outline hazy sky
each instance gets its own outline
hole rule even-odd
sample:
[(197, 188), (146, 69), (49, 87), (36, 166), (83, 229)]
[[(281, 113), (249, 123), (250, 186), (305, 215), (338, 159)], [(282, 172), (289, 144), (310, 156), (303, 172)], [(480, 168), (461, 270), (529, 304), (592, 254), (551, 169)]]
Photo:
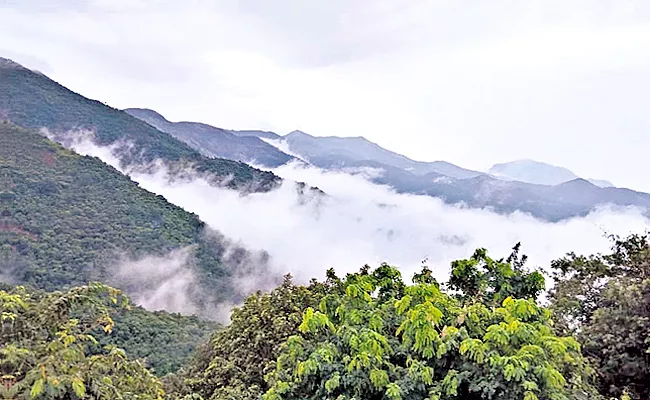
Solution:
[(285, 133), (297, 128), (315, 135), (362, 136), (418, 160), (447, 160), (469, 168), (486, 169), (493, 163), (528, 157), (568, 167), (581, 176), (608, 179), (619, 185), (650, 191), (647, 160), (650, 147), (650, 4), (647, 0), (477, 1), (431, 0), (226, 0), (222, 1), (98, 0), (0, 0), (0, 54), (43, 72), (73, 90), (116, 107), (144, 107), (156, 109), (171, 120), (196, 120), (227, 128), (260, 128)]

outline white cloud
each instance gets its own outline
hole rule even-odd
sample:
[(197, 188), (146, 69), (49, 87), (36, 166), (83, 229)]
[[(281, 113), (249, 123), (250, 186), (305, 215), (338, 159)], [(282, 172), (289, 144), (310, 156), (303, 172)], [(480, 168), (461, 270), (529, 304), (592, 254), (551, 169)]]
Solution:
[(122, 256), (120, 260), (111, 270), (113, 275), (108, 278), (110, 283), (124, 289), (135, 303), (149, 310), (165, 310), (171, 312), (179, 312), (187, 314), (196, 314), (199, 310), (191, 296), (192, 289), (197, 293), (198, 281), (193, 271), (189, 266), (189, 261), (193, 250), (189, 247), (173, 251), (163, 256), (149, 256), (134, 260)]
[[(551, 261), (573, 251), (581, 255), (608, 251), (610, 243), (604, 234), (626, 234), (643, 232), (650, 224), (639, 211), (631, 208), (602, 208), (583, 218), (576, 218), (557, 223), (547, 223), (519, 213), (505, 216), (482, 210), (468, 209), (447, 205), (432, 197), (398, 194), (386, 187), (373, 184), (359, 174), (353, 175), (342, 172), (326, 172), (316, 168), (290, 164), (273, 171), (288, 180), (277, 190), (244, 196), (234, 191), (212, 186), (199, 177), (186, 181), (170, 182), (163, 168), (154, 174), (130, 173), (131, 177), (147, 190), (162, 195), (171, 202), (199, 215), (203, 220), (229, 238), (253, 250), (266, 250), (270, 256), (270, 269), (277, 274), (290, 272), (303, 283), (313, 277), (323, 278), (326, 269), (332, 267), (341, 273), (355, 271), (366, 263), (375, 266), (384, 261), (399, 267), (408, 280), (426, 258), (439, 279), (446, 280), (450, 262), (456, 259), (469, 257), (477, 247), (486, 247), (494, 257), (506, 257), (517, 242), (522, 242), (522, 251), (529, 256), (530, 266), (548, 268)], [(114, 165), (117, 161), (103, 148), (98, 148), (85, 141), (72, 146), (81, 153), (95, 155)], [(301, 181), (318, 187), (328, 193), (328, 197), (314, 196), (300, 197), (292, 181)], [(243, 283), (247, 277), (239, 277)]]

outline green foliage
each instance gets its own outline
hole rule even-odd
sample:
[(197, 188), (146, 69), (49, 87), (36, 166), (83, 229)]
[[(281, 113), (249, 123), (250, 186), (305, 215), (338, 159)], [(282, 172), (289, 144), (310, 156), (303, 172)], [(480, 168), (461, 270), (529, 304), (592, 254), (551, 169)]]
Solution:
[(110, 335), (97, 335), (99, 349), (111, 344), (122, 348), (131, 359), (141, 359), (156, 375), (161, 376), (176, 372), (183, 366), (188, 364), (199, 345), (207, 341), (211, 334), (218, 328), (215, 323), (201, 319), (195, 316), (185, 316), (178, 314), (172, 314), (162, 311), (151, 312), (139, 307), (130, 307), (130, 309), (111, 310), (115, 325)]
[(586, 257), (572, 254), (553, 263), (555, 284), (550, 294), (551, 307), (558, 319), (557, 332), (574, 333), (582, 344), (583, 352), (598, 371), (600, 392), (607, 397), (618, 397), (627, 396), (632, 399), (650, 399), (650, 246), (647, 236), (633, 235), (625, 239), (613, 238), (612, 254)]
[(109, 334), (115, 326), (106, 305), (108, 302), (126, 306), (128, 301), (118, 290), (96, 283), (73, 288), (66, 292), (42, 293), (31, 293), (20, 287), (8, 291), (0, 290), (0, 308), (2, 312), (0, 340), (0, 368), (3, 383), (2, 398), (49, 399), (75, 399), (80, 398), (103, 399), (162, 399), (164, 395), (161, 382), (138, 361), (130, 361), (118, 347), (107, 347), (102, 354), (92, 354), (88, 348), (98, 342), (91, 332), (97, 329)]
[(204, 223), (196, 216), (141, 188), (137, 184), (96, 158), (79, 156), (34, 133), (0, 122), (0, 176), (3, 200), (0, 204), (0, 272), (18, 283), (27, 283), (39, 288), (53, 290), (82, 284), (93, 279), (105, 280), (111, 277), (119, 255), (126, 255), (134, 258), (152, 255), (161, 255), (184, 246), (192, 246), (197, 262), (196, 272), (199, 278), (221, 300), (231, 300), (234, 293), (227, 277), (229, 273), (221, 264), (221, 258), (225, 250), (221, 241), (206, 235)]
[[(349, 275), (323, 297), (318, 307), (309, 307), (304, 311), (302, 322), (295, 334), (287, 339), (272, 371), (267, 376), (270, 387), (264, 395), (265, 400), (294, 399), (521, 399), (580, 399), (595, 394), (589, 383), (592, 372), (580, 353), (580, 346), (572, 337), (557, 337), (552, 330), (551, 312), (537, 304), (533, 297), (519, 299), (508, 297), (495, 304), (504, 287), (527, 287), (524, 273), (492, 273), (500, 279), (489, 279), (479, 285), (489, 296), (481, 295), (479, 301), (472, 301), (480, 292), (471, 293), (468, 299), (447, 293), (434, 281), (427, 279), (427, 268), (417, 275), (413, 285), (404, 285), (398, 271), (385, 264), (372, 272), (366, 267), (358, 273)], [(468, 265), (477, 259), (491, 263), (484, 252), (478, 250), (479, 257), (454, 263)], [(499, 265), (498, 271), (521, 271), (521, 266)], [(467, 274), (476, 277), (475, 270), (468, 269)], [(456, 277), (465, 281), (456, 268)]]
[(466, 301), (481, 301), (487, 304), (498, 305), (507, 297), (524, 298), (536, 298), (545, 289), (545, 280), (539, 271), (528, 272), (523, 268), (527, 258), (519, 255), (520, 245), (518, 242), (509, 257), (505, 260), (494, 260), (488, 256), (486, 249), (478, 249), (468, 260), (459, 260), (452, 262), (452, 268), (449, 286), (452, 290), (458, 291)]
[(314, 282), (308, 287), (293, 285), (290, 276), (286, 276), (283, 284), (268, 294), (256, 293), (247, 298), (243, 305), (234, 309), (231, 318), (231, 324), (224, 329), (215, 333), (210, 342), (202, 347), (188, 367), (179, 374), (180, 381), (169, 382), (178, 398), (190, 393), (201, 395), (204, 399), (257, 399), (269, 387), (264, 379), (264, 375), (278, 356), (281, 345), (297, 330), (302, 318), (302, 312), (308, 307), (317, 305), (319, 300), (333, 284), (331, 281), (324, 284)]
[[(196, 272), (202, 282), (214, 290), (215, 298), (231, 300), (233, 296), (225, 268), (220, 263), (223, 245), (204, 234), (204, 224), (195, 216), (144, 190), (114, 169), (91, 157), (81, 157), (34, 133), (0, 122), (0, 275), (11, 281), (49, 290), (68, 288), (95, 279), (110, 280), (119, 254), (136, 258), (147, 255), (160, 255), (183, 246), (193, 246), (196, 259)], [(127, 313), (120, 311), (114, 317), (120, 324), (113, 336), (99, 336), (101, 345), (114, 344), (125, 349), (130, 358), (147, 358), (147, 364), (161, 375), (175, 371), (187, 361), (195, 347), (206, 339), (215, 325), (197, 319), (164, 313), (152, 313), (136, 308)]]

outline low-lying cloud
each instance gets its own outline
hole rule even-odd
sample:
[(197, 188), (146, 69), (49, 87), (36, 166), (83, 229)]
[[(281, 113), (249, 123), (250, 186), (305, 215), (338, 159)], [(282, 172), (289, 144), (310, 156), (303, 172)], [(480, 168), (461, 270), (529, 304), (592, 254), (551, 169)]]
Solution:
[[(286, 180), (280, 187), (267, 193), (256, 193), (244, 196), (235, 191), (213, 186), (199, 176), (186, 180), (170, 180), (163, 166), (152, 173), (128, 171), (131, 178), (142, 187), (199, 216), (211, 227), (251, 250), (265, 250), (269, 256), (267, 263), (270, 275), (291, 272), (298, 281), (305, 282), (313, 277), (323, 278), (326, 268), (334, 267), (341, 274), (357, 270), (365, 264), (376, 265), (385, 261), (400, 268), (405, 278), (409, 280), (425, 258), (439, 279), (446, 280), (451, 260), (470, 256), (476, 247), (486, 247), (494, 257), (506, 256), (517, 242), (522, 242), (522, 251), (529, 256), (529, 266), (547, 267), (551, 261), (571, 251), (586, 254), (608, 251), (610, 243), (605, 234), (627, 234), (646, 231), (650, 223), (636, 208), (602, 207), (585, 216), (554, 223), (544, 222), (522, 213), (501, 215), (485, 210), (465, 208), (446, 204), (438, 199), (426, 196), (399, 194), (387, 187), (371, 183), (361, 174), (330, 172), (293, 162), (272, 171)], [(119, 168), (119, 164), (109, 148), (97, 147), (87, 140), (74, 143), (71, 147), (83, 154), (93, 155)], [(329, 196), (314, 194), (298, 194), (294, 181), (305, 182), (326, 192)], [(240, 275), (240, 281), (249, 283), (247, 291), (264, 285), (264, 279), (251, 280), (256, 272), (251, 269), (251, 276)]]
[(178, 312), (186, 314), (196, 314), (199, 310), (191, 297), (198, 285), (196, 276), (190, 265), (193, 249), (189, 246), (177, 249), (163, 256), (149, 256), (137, 259), (122, 257), (112, 269), (112, 275), (108, 277), (109, 283), (122, 288), (129, 293), (133, 301), (149, 310), (165, 310), (171, 312)]

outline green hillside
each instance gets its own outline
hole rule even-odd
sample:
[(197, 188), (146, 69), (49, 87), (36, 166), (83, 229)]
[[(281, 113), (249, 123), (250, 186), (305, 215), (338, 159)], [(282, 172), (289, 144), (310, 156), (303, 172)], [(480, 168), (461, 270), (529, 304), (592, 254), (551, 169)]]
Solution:
[(160, 255), (185, 246), (193, 246), (197, 278), (215, 300), (231, 300), (233, 293), (230, 287), (229, 272), (220, 261), (225, 245), (213, 235), (204, 235), (205, 225), (198, 217), (141, 188), (127, 177), (96, 158), (80, 156), (37, 134), (7, 123), (0, 123), (0, 156), (1, 202), (0, 233), (3, 245), (0, 255), (0, 272), (7, 280), (49, 290), (87, 283), (90, 280), (103, 280), (111, 276), (113, 267), (118, 263), (118, 255), (134, 258), (150, 255)]
[(84, 283), (100, 272), (96, 269), (102, 261), (108, 262), (112, 251), (124, 251), (137, 255), (162, 252), (174, 248), (195, 243), (200, 234), (202, 223), (198, 218), (156, 196), (146, 192), (116, 170), (93, 158), (79, 156), (38, 135), (6, 123), (0, 123), (0, 171), (3, 181), (2, 233), (8, 237), (11, 248), (21, 266), (14, 276), (17, 281), (48, 289)]
[[(143, 189), (113, 168), (95, 158), (80, 156), (37, 134), (4, 122), (0, 122), (0, 270), (2, 280), (49, 290), (56, 290), (84, 284), (91, 280), (109, 279), (118, 253), (133, 256), (158, 255), (179, 247), (191, 245), (196, 247), (196, 272), (205, 286), (201, 291), (216, 301), (232, 298), (227, 272), (219, 261), (223, 250), (217, 242), (206, 239), (203, 234), (204, 224), (194, 215)], [(161, 312), (151, 313), (138, 307), (126, 313), (122, 312), (114, 317), (120, 324), (114, 335), (102, 339), (101, 343), (112, 343), (124, 348), (130, 356), (147, 359), (147, 365), (162, 374), (174, 371), (189, 357), (193, 350), (214, 328), (214, 324), (194, 318)]]
[(74, 129), (89, 129), (94, 132), (99, 144), (108, 145), (124, 139), (133, 145), (133, 152), (122, 155), (122, 162), (128, 165), (162, 159), (173, 165), (193, 165), (198, 172), (206, 173), (212, 178), (221, 180), (228, 178), (229, 187), (257, 191), (268, 190), (280, 182), (280, 178), (271, 173), (258, 170), (240, 162), (216, 158), (206, 158), (186, 144), (123, 111), (112, 108), (98, 101), (88, 99), (71, 91), (43, 75), (15, 64), (16, 63), (0, 63), (0, 119), (8, 120), (20, 126), (37, 129), (46, 128), (52, 132), (62, 134)]

